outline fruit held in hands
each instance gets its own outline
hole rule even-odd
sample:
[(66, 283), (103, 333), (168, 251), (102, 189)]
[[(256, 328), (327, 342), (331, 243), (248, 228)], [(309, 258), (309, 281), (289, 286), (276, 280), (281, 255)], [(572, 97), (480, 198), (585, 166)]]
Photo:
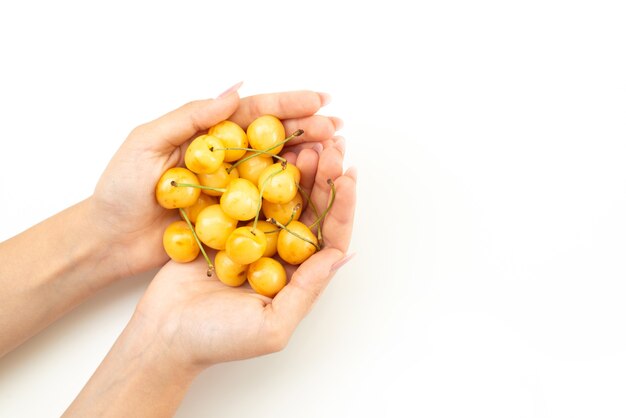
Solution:
[(299, 221), (292, 221), (286, 229), (281, 230), (278, 237), (277, 250), (280, 257), (286, 262), (293, 265), (301, 264), (319, 249), (318, 239), (306, 225)]
[(200, 251), (192, 232), (188, 225), (185, 221), (175, 221), (168, 226), (165, 231), (163, 237), (163, 246), (168, 256), (176, 262), (185, 263), (192, 261), (196, 259)]
[(229, 216), (235, 219), (243, 221), (249, 220), (255, 217), (260, 203), (260, 195), (256, 186), (248, 180), (240, 178), (232, 180), (226, 190), (222, 195), (220, 199), (220, 204), (224, 212)]
[(247, 275), (248, 265), (239, 264), (235, 262), (227, 255), (226, 251), (221, 250), (215, 255), (215, 270), (220, 281), (229, 286), (236, 287), (242, 285), (247, 279)]
[[(217, 189), (223, 189), (227, 187), (232, 180), (239, 177), (237, 168), (230, 169), (233, 164), (227, 163), (223, 163), (213, 172), (208, 174), (204, 173), (196, 175), (201, 185)], [(224, 193), (219, 190), (202, 189), (202, 193), (212, 196), (220, 196)]]
[(217, 137), (210, 135), (200, 135), (190, 143), (185, 153), (184, 159), (186, 167), (195, 173), (211, 173), (217, 170), (224, 160), (225, 154), (223, 142)]
[(298, 190), (296, 181), (293, 174), (293, 170), (287, 170), (287, 166), (280, 163), (275, 163), (262, 171), (259, 177), (258, 184), (258, 188), (262, 191), (262, 195), (264, 199), (270, 202), (280, 204), (285, 204), (291, 201), (295, 196)]
[(277, 261), (271, 258), (263, 257), (249, 265), (247, 273), (247, 278), (250, 285), (257, 293), (272, 298), (286, 285), (287, 281), (286, 272), (283, 266)]
[(302, 212), (303, 200), (301, 193), (297, 192), (294, 198), (290, 201), (284, 204), (270, 202), (264, 199), (262, 203), (262, 209), (266, 218), (272, 218), (284, 225), (288, 224), (290, 220), (298, 220)]
[(161, 177), (157, 183), (155, 193), (157, 201), (164, 208), (169, 209), (184, 208), (192, 205), (198, 200), (201, 190), (193, 187), (176, 187), (176, 183), (198, 185), (199, 181), (196, 175), (188, 169), (181, 167), (175, 167), (167, 170)]
[(282, 150), (283, 144), (279, 145), (277, 144), (285, 140), (285, 131), (281, 121), (273, 115), (264, 115), (254, 120), (247, 128), (247, 134), (250, 146), (255, 149), (260, 150), (266, 150), (270, 153), (276, 155)]
[[(198, 136), (189, 145), (183, 157), (187, 168), (177, 167), (165, 171), (156, 187), (157, 202), (167, 209), (178, 209), (183, 221), (175, 222), (166, 229), (163, 238), (163, 246), (173, 261), (187, 262), (197, 258), (199, 251), (207, 262), (209, 277), (215, 272), (220, 280), (228, 286), (239, 286), (247, 280), (256, 292), (272, 298), (288, 283), (284, 263), (298, 265), (320, 249), (323, 238), (321, 231), (322, 223), (334, 199), (334, 185), (329, 181), (332, 191), (328, 206), (320, 212), (299, 185), (301, 174), (298, 168), (279, 155), (285, 144), (304, 132), (299, 129), (286, 138), (282, 122), (274, 116), (266, 115), (253, 121), (246, 132), (233, 122), (223, 121), (210, 128), (207, 134)], [(316, 218), (309, 226), (298, 221), (306, 202)], [(214, 266), (204, 247), (217, 249)], [(270, 222), (261, 220), (264, 214)], [(240, 221), (248, 222), (244, 227)]]
[(224, 213), (219, 204), (215, 204), (204, 209), (197, 215), (197, 219), (195, 225), (195, 230), (200, 240), (209, 247), (217, 250), (221, 250), (225, 249), (226, 241), (228, 237), (237, 227), (237, 220)]
[(237, 124), (231, 121), (225, 120), (213, 126), (209, 129), (208, 134), (219, 138), (222, 142), (225, 148), (233, 148), (225, 151), (224, 162), (232, 162), (238, 160), (246, 153), (246, 149), (236, 149), (239, 148), (248, 148), (248, 139), (245, 131)]
[(249, 264), (257, 260), (262, 257), (266, 249), (267, 244), (267, 240), (264, 232), (251, 226), (246, 226), (238, 228), (230, 234), (226, 242), (226, 252), (231, 260), (239, 264)]

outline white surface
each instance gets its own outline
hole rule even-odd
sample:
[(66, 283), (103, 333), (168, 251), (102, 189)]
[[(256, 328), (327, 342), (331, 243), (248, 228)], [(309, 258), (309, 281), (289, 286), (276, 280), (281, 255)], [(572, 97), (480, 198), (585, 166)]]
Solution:
[[(398, 0), (350, 7), (328, 1), (298, 2), (179, 2), (164, 6), (42, 2), (3, 2), (0, 6), (0, 239), (7, 238), (89, 195), (110, 157), (133, 127), (192, 99), (214, 95), (243, 79), (242, 94), (305, 88), (330, 92), (335, 100), (324, 112), (344, 117), (348, 165), (359, 166), (359, 204), (352, 248), (359, 255), (340, 272), (284, 352), (255, 360), (221, 365), (205, 372), (193, 385), (177, 416), (274, 417), (418, 416), (423, 417), (614, 417), (626, 415), (626, 304), (626, 163), (626, 14), (619, 1), (423, 2), (408, 10)], [(109, 288), (0, 361), (0, 416), (58, 416), (74, 398), (125, 325), (151, 274)]]

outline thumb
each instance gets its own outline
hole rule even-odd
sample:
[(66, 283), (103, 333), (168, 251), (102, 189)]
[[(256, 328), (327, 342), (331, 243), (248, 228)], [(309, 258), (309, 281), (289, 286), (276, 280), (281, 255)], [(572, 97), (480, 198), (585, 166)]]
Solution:
[(275, 322), (280, 328), (290, 334), (307, 314), (329, 282), (336, 270), (332, 267), (344, 259), (344, 253), (337, 249), (331, 248), (326, 248), (312, 256), (295, 271), (290, 281), (274, 298), (271, 304)]
[(230, 117), (235, 111), (239, 104), (239, 96), (237, 92), (242, 83), (238, 83), (217, 98), (211, 99), (192, 101), (166, 114), (151, 122), (138, 126), (129, 136), (128, 141), (140, 143), (148, 149), (163, 153), (168, 153), (188, 140), (198, 133), (206, 130), (212, 126)]

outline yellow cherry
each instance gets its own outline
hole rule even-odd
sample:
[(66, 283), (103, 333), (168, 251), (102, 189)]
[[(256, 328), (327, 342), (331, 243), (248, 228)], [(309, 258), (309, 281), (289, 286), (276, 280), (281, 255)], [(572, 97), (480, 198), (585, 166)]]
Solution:
[(247, 128), (247, 135), (251, 147), (258, 150), (266, 150), (272, 154), (276, 155), (282, 150), (283, 144), (280, 145), (270, 150), (268, 148), (272, 147), (285, 140), (285, 130), (281, 121), (273, 115), (264, 115), (254, 120)]
[[(225, 120), (211, 127), (208, 132), (208, 135), (212, 135), (220, 139), (223, 143), (225, 148), (248, 148), (248, 139), (245, 131), (237, 124), (231, 121)], [(238, 150), (225, 150), (224, 162), (232, 162), (238, 160), (246, 153), (245, 149), (241, 150), (237, 149)]]
[(199, 239), (210, 248), (221, 250), (225, 249), (226, 241), (228, 237), (237, 227), (237, 221), (223, 212), (219, 204), (215, 204), (203, 209), (197, 216), (195, 226), (195, 230)]
[(164, 232), (162, 242), (163, 240), (163, 246), (168, 256), (173, 260), (180, 263), (184, 263), (192, 261), (196, 259), (200, 251), (199, 247), (196, 242), (192, 232), (188, 225), (185, 221), (175, 221), (168, 226)]
[(256, 186), (247, 179), (237, 178), (232, 180), (220, 199), (220, 204), (224, 212), (229, 216), (235, 219), (243, 221), (249, 220), (255, 217), (260, 205), (260, 195)]
[(197, 215), (206, 207), (219, 203), (218, 199), (213, 196), (209, 196), (205, 194), (201, 193), (198, 199), (194, 204), (190, 206), (185, 208), (185, 210), (191, 222), (195, 224), (196, 223)]
[(297, 265), (302, 263), (318, 250), (318, 242), (317, 238), (306, 225), (299, 221), (292, 221), (287, 227), (288, 229), (281, 230), (278, 237), (277, 250), (280, 257), (286, 262), (293, 265)]
[(165, 171), (157, 183), (155, 192), (157, 201), (161, 206), (167, 209), (181, 208), (191, 206), (198, 200), (200, 193), (200, 189), (189, 187), (175, 186), (171, 183), (182, 183), (198, 185), (199, 181), (196, 175), (188, 169), (180, 167), (174, 167)]
[[(303, 204), (303, 199), (301, 193), (297, 192), (294, 198), (290, 201), (284, 204), (279, 204), (267, 201), (266, 199), (263, 199), (262, 208), (264, 214), (266, 218), (272, 218), (284, 225), (288, 223), (292, 218), (293, 213), (293, 220), (298, 220), (301, 216)], [(298, 207), (294, 213), (296, 206)]]
[(239, 264), (249, 264), (257, 260), (262, 257), (265, 251), (267, 244), (266, 236), (262, 231), (249, 226), (244, 226), (236, 229), (231, 233), (226, 242), (226, 252), (231, 260)]
[[(278, 234), (280, 232), (280, 228), (266, 221), (257, 221), (256, 229), (261, 231), (265, 234), (266, 242), (266, 248), (263, 254), (264, 257), (270, 257), (274, 256), (277, 252), (277, 248)], [(255, 222), (251, 221), (246, 225), (252, 227)]]
[(222, 251), (217, 252), (214, 260), (215, 268), (218, 278), (221, 282), (229, 286), (236, 287), (241, 285), (246, 281), (247, 277), (246, 272), (247, 274), (248, 265), (239, 264), (235, 262), (227, 255), (226, 251)]
[[(227, 163), (222, 163), (217, 170), (211, 173), (203, 173), (197, 175), (199, 181), (202, 186), (213, 187), (213, 188), (222, 189), (226, 188), (233, 179), (239, 177), (237, 168), (233, 168), (229, 174), (229, 170), (233, 164)], [(202, 192), (210, 196), (221, 196), (224, 192), (217, 190), (202, 189)]]
[(283, 266), (277, 261), (271, 258), (263, 257), (249, 265), (247, 273), (247, 278), (250, 285), (257, 293), (272, 298), (287, 284), (286, 272)]
[(259, 190), (262, 190), (262, 197), (267, 200), (274, 203), (284, 204), (290, 202), (295, 196), (298, 190), (297, 185), (293, 176), (293, 171), (282, 167), (282, 163), (275, 163), (262, 171), (259, 177), (258, 184)]
[(273, 160), (271, 156), (264, 154), (260, 154), (253, 156), (254, 152), (247, 152), (242, 158), (240, 163), (236, 167), (239, 173), (239, 177), (249, 180), (254, 184), (258, 184), (258, 179), (262, 171), (273, 164)]
[(188, 169), (196, 173), (211, 173), (218, 169), (223, 162), (225, 154), (223, 142), (217, 137), (210, 135), (200, 135), (189, 144), (184, 156), (185, 164)]

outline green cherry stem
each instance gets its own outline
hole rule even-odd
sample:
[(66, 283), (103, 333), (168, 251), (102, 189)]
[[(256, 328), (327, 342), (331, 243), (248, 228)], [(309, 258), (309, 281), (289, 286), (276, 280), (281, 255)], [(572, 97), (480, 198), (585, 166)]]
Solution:
[(310, 230), (314, 227), (319, 224), (321, 230), (321, 225), (323, 220), (326, 216), (332, 207), (333, 206), (336, 195), (336, 189), (333, 181), (329, 178), (328, 180), (327, 178), (327, 183), (331, 188), (331, 195), (329, 203), (325, 210), (323, 211), (321, 215), (319, 215), (314, 223), (309, 226)]
[(256, 214), (253, 225), (253, 231), (256, 230), (256, 225), (257, 227), (258, 220), (262, 205), (262, 199), (265, 187), (272, 178), (286, 169), (286, 160), (281, 164), (281, 168), (268, 176), (264, 181), (259, 192), (260, 198), (259, 196), (259, 201)]
[[(301, 129), (299, 129), (293, 133), (282, 141), (264, 150), (248, 149), (255, 152), (248, 156), (237, 161), (230, 167), (226, 170), (228, 174), (238, 165), (244, 162), (261, 154), (270, 154), (280, 160), (285, 161), (282, 157), (272, 154), (268, 152), (286, 143), (294, 138), (303, 134), (305, 132)], [(235, 149), (234, 147), (230, 149)]]
[(183, 208), (178, 208), (181, 214), (189, 227), (196, 242), (200, 249), (200, 250), (208, 265), (207, 276), (210, 277), (213, 275), (214, 267), (208, 256), (205, 251), (202, 243), (199, 239), (191, 222), (186, 212)]
[(267, 222), (271, 223), (277, 226), (282, 229), (286, 230), (289, 233), (297, 237), (310, 244), (316, 248), (316, 252), (321, 250), (321, 246), (313, 242), (307, 238), (291, 230), (273, 218), (269, 218), (268, 217)]
[(171, 185), (175, 187), (190, 187), (197, 188), (205, 190), (209, 190), (218, 192), (222, 192), (222, 193), (226, 191), (226, 188), (218, 188), (207, 186), (200, 185), (196, 184), (186, 183), (180, 183), (173, 180), (172, 179), (171, 184)]
[(319, 211), (318, 211), (309, 194), (302, 188), (300, 184), (297, 184), (298, 189), (302, 196), (306, 199), (307, 203), (307, 206), (311, 207), (313, 211), (316, 218), (320, 217), (319, 216)]
[(266, 154), (276, 158), (281, 161), (286, 161), (283, 157), (273, 154), (267, 150), (259, 150), (251, 148), (235, 147), (230, 147), (226, 148), (216, 148), (213, 150), (217, 151), (224, 150), (222, 151), (235, 150), (241, 150), (254, 152), (255, 154), (249, 156), (242, 160), (244, 161), (247, 159), (251, 158), (260, 154)]

